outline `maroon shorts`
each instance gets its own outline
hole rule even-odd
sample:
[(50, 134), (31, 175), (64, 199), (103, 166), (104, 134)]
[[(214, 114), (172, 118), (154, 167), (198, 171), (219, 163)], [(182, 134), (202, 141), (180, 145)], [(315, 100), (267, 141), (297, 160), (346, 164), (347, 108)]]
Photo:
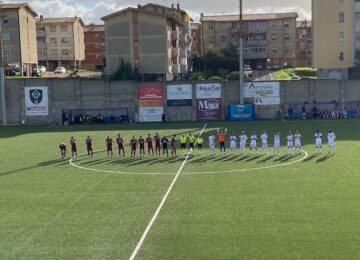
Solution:
[(107, 146), (107, 151), (112, 151), (112, 146)]

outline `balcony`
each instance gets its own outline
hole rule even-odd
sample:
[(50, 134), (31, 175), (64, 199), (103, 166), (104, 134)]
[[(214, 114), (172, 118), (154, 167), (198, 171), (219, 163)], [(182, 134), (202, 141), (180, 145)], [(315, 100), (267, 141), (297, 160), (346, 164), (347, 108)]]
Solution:
[(44, 42), (37, 42), (37, 48), (40, 49), (46, 49), (46, 43)]
[(180, 64), (173, 64), (172, 69), (172, 73), (177, 74), (181, 72)]
[(239, 28), (232, 28), (231, 31), (232, 34), (238, 34), (239, 32)]
[(266, 33), (267, 31), (267, 27), (248, 27), (247, 29), (247, 33)]
[(172, 57), (179, 57), (180, 55), (180, 48), (173, 48), (172, 51)]
[(267, 40), (260, 40), (248, 39), (250, 40), (246, 41), (246, 45), (252, 45), (256, 46), (261, 45), (267, 45)]
[(44, 30), (37, 30), (36, 32), (36, 36), (39, 37), (46, 37), (46, 31)]
[(171, 32), (171, 36), (172, 40), (180, 40), (180, 34), (179, 30), (175, 30)]
[(267, 52), (262, 52), (260, 53), (244, 53), (244, 57), (248, 59), (263, 59), (267, 58)]

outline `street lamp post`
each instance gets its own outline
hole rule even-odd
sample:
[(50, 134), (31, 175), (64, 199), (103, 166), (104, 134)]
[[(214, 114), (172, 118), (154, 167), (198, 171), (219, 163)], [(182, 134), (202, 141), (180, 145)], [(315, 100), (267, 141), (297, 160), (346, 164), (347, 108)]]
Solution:
[(6, 96), (5, 85), (5, 77), (3, 59), (3, 44), (2, 39), (3, 21), (2, 12), (3, 4), (1, 0), (0, 3), (0, 85), (1, 99), (2, 117), (2, 121), (3, 125), (7, 125), (7, 116), (6, 105), (6, 101), (5, 94)]
[(239, 30), (238, 28), (239, 54), (239, 78), (240, 98), (240, 104), (244, 104), (244, 61), (243, 44), (244, 46), (243, 39), (242, 20), (243, 20), (242, 13), (242, 0), (239, 0), (239, 19), (238, 24)]

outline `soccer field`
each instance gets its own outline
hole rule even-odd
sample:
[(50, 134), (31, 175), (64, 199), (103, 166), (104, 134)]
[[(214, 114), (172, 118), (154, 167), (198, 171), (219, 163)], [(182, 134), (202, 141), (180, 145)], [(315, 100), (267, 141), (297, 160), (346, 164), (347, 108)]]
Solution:
[[(137, 259), (360, 259), (360, 191), (360, 120), (305, 120), (301, 121), (211, 122), (207, 124), (201, 122), (171, 123), (163, 127), (158, 124), (65, 126), (41, 127), (0, 127), (0, 259), (128, 259), (133, 256)], [(125, 147), (127, 155), (125, 159), (119, 157), (115, 148), (113, 158), (107, 157), (105, 150), (105, 139), (109, 134), (114, 140), (119, 132), (128, 146), (132, 135), (145, 136), (149, 133), (171, 136), (191, 133), (198, 135), (202, 130), (205, 142), (211, 132), (215, 133), (217, 128), (227, 128), (226, 154), (220, 154), (216, 143), (216, 155), (211, 158), (207, 141), (201, 154), (196, 148), (192, 157), (185, 160), (182, 151), (178, 150), (178, 158), (149, 156), (129, 158), (129, 147)], [(255, 130), (258, 136), (264, 129), (269, 133), (271, 147), (268, 155), (250, 153), (247, 146), (246, 154), (230, 153), (228, 137), (234, 132), (238, 138), (241, 130), (245, 130), (249, 136)], [(328, 155), (328, 146), (324, 145), (322, 154), (315, 154), (314, 133), (316, 129), (321, 129), (325, 143), (328, 130), (333, 129), (337, 136), (336, 155)], [(79, 154), (86, 154), (85, 138), (91, 134), (96, 152), (92, 160), (83, 155), (70, 162), (70, 147), (69, 140), (72, 135), (77, 139)], [(285, 146), (286, 133), (297, 130), (302, 134), (302, 153), (298, 155), (288, 155)], [(272, 136), (275, 131), (281, 131), (281, 154), (274, 156), (272, 152)], [(68, 148), (67, 160), (61, 160), (58, 145), (64, 141)]]

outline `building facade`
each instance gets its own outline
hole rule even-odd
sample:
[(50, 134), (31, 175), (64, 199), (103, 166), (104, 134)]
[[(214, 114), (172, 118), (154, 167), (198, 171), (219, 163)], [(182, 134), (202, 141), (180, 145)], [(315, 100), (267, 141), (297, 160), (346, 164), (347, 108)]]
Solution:
[[(313, 19), (312, 23), (313, 31), (313, 66), (318, 69), (318, 76), (322, 78), (349, 79), (350, 72), (360, 70), (356, 67), (360, 67), (360, 0), (312, 0), (312, 15)], [(358, 72), (360, 77), (360, 72)]]
[(194, 55), (198, 56), (202, 55), (202, 50), (201, 31), (201, 24), (199, 23), (191, 23), (191, 29), (192, 47), (192, 55)]
[(172, 8), (153, 4), (149, 4), (135, 8), (127, 8), (118, 12), (108, 15), (101, 19), (105, 21), (106, 72), (107, 76), (114, 74), (119, 68), (122, 61), (129, 63), (142, 74), (156, 74), (163, 78), (170, 80), (177, 77), (181, 77), (188, 72), (189, 68), (188, 63), (191, 53), (190, 19), (188, 15), (185, 11), (181, 10), (179, 5), (170, 7)]
[(77, 17), (55, 18), (45, 18), (41, 15), (36, 24), (36, 31), (39, 65), (46, 66), (47, 70), (53, 70), (57, 67), (60, 66), (68, 68), (80, 68), (84, 66), (85, 56), (84, 31), (84, 25), (81, 19)]
[(4, 66), (11, 64), (18, 64), (22, 74), (25, 69), (27, 75), (31, 75), (31, 68), (36, 67), (38, 62), (36, 40), (36, 20), (37, 14), (27, 3), (20, 3), (18, 4), (0, 4), (1, 20), (1, 39), (2, 61)]
[(85, 42), (85, 54), (86, 58), (85, 63), (85, 68), (89, 70), (95, 70), (99, 71), (103, 70), (104, 65), (105, 53), (105, 32), (104, 25), (89, 24), (85, 26), (84, 40)]
[(311, 21), (307, 21), (305, 20), (303, 21), (297, 21), (296, 46), (296, 66), (299, 67), (312, 67), (312, 38)]
[[(243, 15), (242, 26), (242, 33), (244, 40), (244, 57), (245, 63), (256, 69), (294, 67), (296, 64), (296, 19), (299, 16), (295, 13), (275, 13), (271, 14), (255, 14)], [(212, 48), (219, 49), (225, 48), (232, 45), (238, 48), (239, 44), (239, 15), (205, 16), (201, 13), (201, 25), (203, 54)]]

